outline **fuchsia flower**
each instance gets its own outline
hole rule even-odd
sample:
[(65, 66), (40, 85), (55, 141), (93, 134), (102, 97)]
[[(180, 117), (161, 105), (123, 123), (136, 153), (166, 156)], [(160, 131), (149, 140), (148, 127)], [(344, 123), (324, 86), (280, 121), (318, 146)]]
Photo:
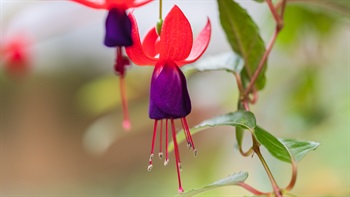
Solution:
[(106, 28), (106, 32), (104, 42), (105, 45), (109, 47), (124, 46), (128, 46), (132, 45), (131, 32), (131, 24), (129, 18), (127, 17), (126, 10), (130, 8), (139, 7), (153, 0), (72, 0), (74, 1), (95, 9), (103, 9), (108, 10), (108, 14), (106, 20), (105, 26)]
[(0, 42), (0, 55), (1, 59), (4, 63), (4, 68), (7, 73), (8, 74), (14, 77), (21, 77), (29, 72), (30, 66), (30, 56), (27, 48), (30, 43), (29, 39), (27, 37), (26, 39), (24, 35), (19, 36), (19, 35), (7, 39)]
[(137, 24), (135, 18), (131, 12), (129, 15), (132, 25), (132, 37), (134, 44), (125, 49), (129, 57), (136, 65), (155, 65), (151, 81), (150, 94), (149, 117), (155, 120), (150, 159), (148, 169), (152, 170), (152, 159), (154, 155), (154, 144), (156, 136), (158, 122), (160, 122), (160, 146), (159, 157), (163, 158), (162, 147), (162, 123), (165, 118), (165, 126), (166, 130), (165, 137), (166, 152), (164, 166), (169, 162), (168, 153), (168, 120), (171, 120), (172, 134), (173, 139), (179, 186), (179, 192), (184, 192), (181, 185), (180, 172), (181, 166), (175, 128), (174, 119), (180, 119), (183, 127), (188, 145), (193, 150), (195, 155), (197, 154), (185, 117), (191, 112), (191, 102), (187, 88), (186, 79), (179, 67), (197, 60), (204, 52), (208, 46), (211, 34), (211, 26), (209, 18), (206, 25), (194, 42), (191, 27), (189, 22), (179, 7), (174, 6), (164, 20), (159, 36), (154, 27), (147, 33), (141, 45)]
[(129, 59), (122, 54), (122, 47), (129, 46), (133, 44), (131, 36), (131, 32), (132, 26), (129, 18), (126, 13), (127, 9), (141, 6), (153, 0), (72, 0), (74, 1), (95, 9), (103, 9), (108, 10), (108, 13), (105, 24), (106, 31), (105, 33), (104, 44), (108, 47), (117, 47), (116, 62), (114, 68), (116, 74), (120, 75), (120, 86), (122, 101), (123, 112), (124, 114), (123, 127), (128, 130), (131, 126), (130, 124), (128, 112), (127, 107), (124, 76), (125, 78), (125, 68), (130, 65)]

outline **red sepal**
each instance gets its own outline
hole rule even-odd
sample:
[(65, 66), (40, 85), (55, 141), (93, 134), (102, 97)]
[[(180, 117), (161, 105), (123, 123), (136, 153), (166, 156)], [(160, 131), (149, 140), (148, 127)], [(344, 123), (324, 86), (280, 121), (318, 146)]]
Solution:
[(192, 30), (189, 22), (179, 7), (175, 5), (171, 10), (164, 20), (163, 25), (161, 30), (160, 43), (160, 60), (164, 60), (181, 61), (187, 58), (191, 51), (193, 40)]
[(140, 65), (155, 65), (155, 64), (157, 61), (157, 59), (153, 57), (148, 56), (143, 50), (140, 39), (139, 32), (136, 20), (134, 16), (131, 11), (128, 16), (129, 16), (133, 28), (131, 33), (132, 35), (133, 45), (125, 48), (126, 52), (129, 57), (135, 64)]

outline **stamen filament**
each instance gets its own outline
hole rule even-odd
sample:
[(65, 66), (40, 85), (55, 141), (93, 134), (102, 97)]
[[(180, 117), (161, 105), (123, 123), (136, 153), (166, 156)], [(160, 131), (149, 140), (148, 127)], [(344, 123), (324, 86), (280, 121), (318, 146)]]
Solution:
[(154, 149), (156, 134), (157, 130), (157, 126), (158, 120), (155, 120), (154, 125), (154, 130), (152, 140), (151, 152), (150, 156), (149, 161), (148, 171), (151, 171), (153, 166), (152, 159), (154, 156)]
[(179, 153), (178, 146), (176, 138), (176, 133), (175, 128), (174, 119), (171, 119), (172, 130), (172, 134), (174, 146), (175, 153), (176, 165), (177, 173), (178, 177), (178, 181), (179, 187), (178, 192), (180, 193), (184, 192), (184, 191), (181, 184), (180, 169), (181, 164), (180, 161), (180, 157)]
[(164, 164), (165, 167), (167, 165), (169, 161), (168, 150), (168, 119), (166, 119), (166, 140), (165, 144), (166, 148), (166, 156)]
[(192, 145), (187, 132), (183, 121), (183, 118), (181, 118), (181, 121), (184, 132), (186, 138), (187, 144), (189, 151), (192, 147)]
[(193, 149), (194, 156), (197, 156), (197, 151), (195, 147), (195, 145), (192, 138), (187, 122), (186, 118), (185, 117), (180, 119), (184, 120), (183, 121), (185, 128), (186, 131), (188, 136), (189, 136), (189, 139), (192, 145), (192, 149)]
[(158, 155), (161, 160), (163, 158), (162, 145), (162, 126), (163, 120), (160, 120), (160, 139), (159, 137), (160, 141), (159, 154)]

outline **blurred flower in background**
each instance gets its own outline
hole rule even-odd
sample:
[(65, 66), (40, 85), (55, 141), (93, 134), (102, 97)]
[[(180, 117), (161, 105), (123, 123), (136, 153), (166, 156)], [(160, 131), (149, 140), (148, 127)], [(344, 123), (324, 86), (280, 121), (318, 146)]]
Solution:
[[(176, 182), (172, 171), (162, 167), (149, 174), (144, 167), (148, 158), (149, 134), (153, 126), (147, 117), (150, 78), (152, 74), (152, 68), (141, 68), (133, 66), (128, 73), (131, 79), (126, 82), (131, 119), (135, 124), (131, 133), (124, 133), (121, 125), (122, 117), (119, 112), (122, 104), (119, 94), (118, 81), (110, 71), (109, 63), (114, 60), (115, 52), (101, 45), (104, 23), (101, 19), (105, 13), (93, 12), (70, 1), (25, 1), (21, 2), (1, 1), (1, 42), (15, 38), (19, 32), (29, 35), (26, 50), (30, 58), (30, 74), (19, 83), (9, 77), (3, 68), (5, 60), (1, 55), (0, 95), (1, 185), (0, 191), (2, 196), (19, 195), (45, 196), (54, 195), (63, 196), (70, 195), (111, 196), (134, 195), (173, 195)], [(273, 50), (267, 74), (267, 86), (259, 96), (259, 101), (253, 108), (260, 125), (273, 131), (279, 136), (319, 141), (322, 145), (300, 163), (299, 174), (294, 193), (301, 196), (348, 196), (350, 183), (348, 175), (349, 169), (349, 72), (349, 20), (346, 15), (312, 4), (291, 4), (287, 6), (285, 27), (277, 41), (278, 46)], [(248, 178), (247, 183), (260, 186), (261, 190), (270, 190), (266, 175), (256, 158), (242, 158), (234, 146), (234, 132), (229, 126), (205, 131), (193, 137), (201, 153), (195, 160), (189, 153), (180, 158), (186, 163), (182, 179), (187, 188), (198, 188), (240, 170), (247, 171), (255, 178)], [(192, 111), (187, 123), (191, 127), (210, 117), (236, 109), (237, 92), (234, 77), (224, 71), (193, 73), (187, 82), (192, 102)], [(168, 12), (175, 3), (179, 5), (192, 25), (194, 36), (198, 34), (206, 22), (206, 16), (212, 19), (212, 41), (202, 59), (214, 57), (230, 50), (220, 26), (216, 1), (164, 1), (164, 12)], [(272, 29), (267, 21), (273, 21), (265, 5), (243, 0), (239, 1), (259, 24), (264, 40), (269, 37)], [(135, 14), (142, 36), (158, 18), (158, 3), (149, 3), (139, 8)], [(268, 161), (278, 181), (287, 184), (290, 174), (289, 166), (268, 157)], [(251, 195), (241, 188), (228, 187), (206, 192), (203, 196)], [(179, 146), (180, 151), (186, 151), (186, 146)], [(326, 178), (316, 180), (315, 175)], [(182, 125), (175, 125), (176, 129), (180, 129)]]
[(148, 3), (153, 0), (145, 0), (141, 1), (133, 0), (106, 0), (97, 2), (88, 0), (71, 0), (84, 5), (91, 8), (98, 9), (103, 9), (108, 10), (108, 14), (105, 23), (105, 30), (104, 45), (108, 47), (116, 47), (116, 55), (114, 69), (116, 74), (120, 76), (120, 92), (122, 101), (123, 115), (123, 129), (130, 130), (131, 126), (128, 109), (127, 102), (125, 86), (125, 77), (126, 67), (130, 65), (129, 57), (123, 56), (123, 47), (133, 46), (133, 42), (131, 34), (132, 25), (130, 20), (126, 13), (126, 9), (138, 7)]
[(0, 63), (4, 65), (2, 69), (4, 69), (7, 74), (7, 75), (11, 75), (13, 77), (19, 77), (23, 76), (29, 72), (30, 68), (30, 55), (28, 51), (28, 45), (30, 45), (30, 42), (28, 36), (25, 32), (23, 32), (19, 35), (7, 38), (3, 38), (3, 39), (0, 43), (0, 55), (2, 63)]

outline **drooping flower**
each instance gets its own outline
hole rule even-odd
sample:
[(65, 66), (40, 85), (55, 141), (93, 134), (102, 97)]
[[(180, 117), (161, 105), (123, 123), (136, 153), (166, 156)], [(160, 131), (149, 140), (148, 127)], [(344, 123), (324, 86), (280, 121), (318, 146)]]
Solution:
[(28, 38), (23, 34), (21, 35), (9, 37), (0, 41), (0, 52), (1, 62), (5, 64), (4, 65), (5, 72), (13, 77), (21, 77), (29, 72), (30, 64), (30, 56), (28, 52), (28, 45), (30, 45), (30, 42)]
[(108, 10), (108, 14), (105, 23), (105, 31), (104, 44), (108, 47), (117, 47), (116, 58), (114, 68), (115, 73), (120, 76), (120, 87), (122, 100), (123, 116), (124, 117), (123, 124), (124, 129), (130, 129), (131, 125), (130, 124), (127, 107), (126, 95), (125, 86), (125, 71), (126, 67), (130, 65), (129, 59), (125, 56), (123, 56), (122, 47), (130, 46), (133, 44), (131, 36), (131, 31), (132, 27), (131, 22), (129, 18), (126, 13), (126, 9), (138, 7), (150, 2), (151, 0), (90, 0), (72, 0), (82, 4), (91, 8)]
[(159, 36), (155, 27), (150, 30), (145, 37), (141, 44), (136, 20), (132, 13), (129, 14), (132, 24), (132, 38), (134, 43), (131, 47), (126, 47), (126, 51), (131, 60), (138, 65), (155, 65), (151, 81), (149, 112), (149, 117), (155, 120), (151, 151), (149, 162), (148, 171), (153, 168), (152, 159), (154, 156), (154, 145), (159, 121), (160, 123), (160, 144), (159, 157), (163, 158), (162, 145), (162, 132), (163, 122), (165, 119), (165, 160), (164, 165), (167, 165), (169, 161), (168, 152), (168, 123), (170, 119), (172, 132), (179, 186), (179, 192), (183, 192), (180, 176), (181, 163), (176, 136), (174, 119), (180, 119), (183, 127), (187, 142), (189, 148), (193, 150), (195, 155), (197, 154), (187, 122), (186, 117), (191, 111), (191, 103), (187, 87), (186, 79), (179, 67), (197, 60), (204, 52), (208, 46), (211, 34), (211, 26), (209, 18), (206, 25), (195, 40), (193, 41), (192, 29), (189, 22), (179, 7), (175, 5), (171, 10), (164, 20)]
[(82, 4), (91, 8), (108, 10), (108, 13), (105, 24), (106, 31), (105, 33), (104, 44), (109, 47), (113, 47), (130, 46), (132, 45), (131, 32), (131, 23), (126, 13), (126, 9), (138, 7), (150, 2), (151, 0), (98, 0), (100, 1), (92, 0), (72, 0)]

